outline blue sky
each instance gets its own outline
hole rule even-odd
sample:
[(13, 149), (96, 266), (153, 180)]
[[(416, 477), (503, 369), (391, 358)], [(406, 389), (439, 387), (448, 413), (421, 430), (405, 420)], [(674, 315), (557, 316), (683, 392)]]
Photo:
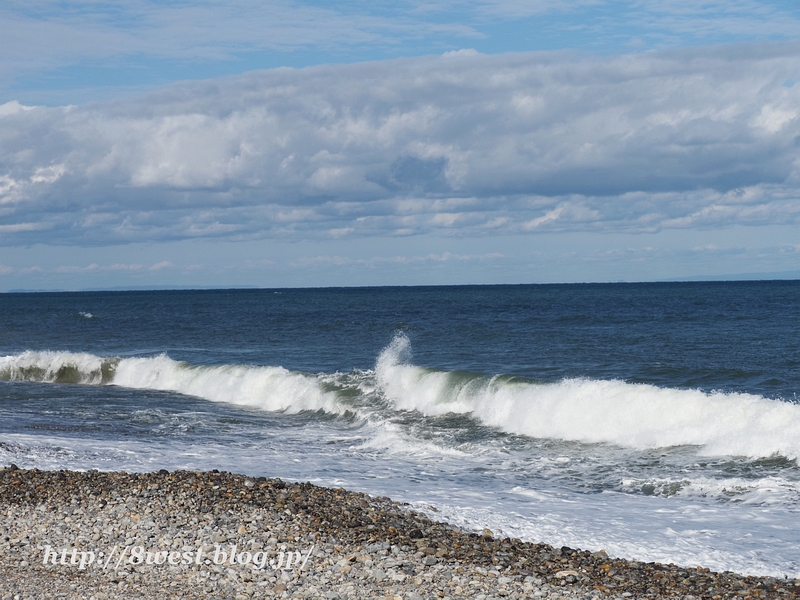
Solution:
[(298, 286), (649, 280), (687, 277), (800, 277), (800, 6), (791, 2), (731, 1), (479, 0), (415, 2), (271, 2), (212, 0), (191, 2), (7, 0), (0, 11), (0, 290), (169, 286)]

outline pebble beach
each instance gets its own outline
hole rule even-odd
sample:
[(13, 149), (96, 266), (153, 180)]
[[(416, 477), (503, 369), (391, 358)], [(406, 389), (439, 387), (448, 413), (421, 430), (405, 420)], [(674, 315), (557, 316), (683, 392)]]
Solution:
[(48, 471), (18, 469), (13, 465), (0, 470), (0, 596), (1, 600), (44, 598), (118, 599), (147, 598), (293, 598), (406, 600), (472, 598), (483, 600), (498, 598), (773, 598), (795, 597), (800, 589), (800, 581), (712, 572), (699, 566), (643, 563), (578, 549), (494, 538), (491, 531), (469, 533), (436, 521), (390, 499), (337, 489), (219, 472), (162, 471), (151, 473)]

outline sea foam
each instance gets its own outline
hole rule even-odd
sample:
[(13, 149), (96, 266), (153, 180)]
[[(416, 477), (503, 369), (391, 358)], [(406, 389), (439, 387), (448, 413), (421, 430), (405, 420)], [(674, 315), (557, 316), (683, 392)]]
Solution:
[(174, 360), (163, 354), (155, 357), (123, 359), (117, 367), (112, 384), (131, 388), (170, 391), (194, 396), (217, 402), (227, 402), (272, 411), (282, 411), (297, 412), (305, 410), (322, 410), (332, 413), (344, 412), (333, 393), (324, 391), (314, 377), (290, 371), (281, 367), (236, 365), (196, 366)]
[(54, 383), (70, 383), (95, 385), (108, 382), (113, 375), (113, 367), (119, 359), (105, 359), (89, 353), (78, 353), (59, 351), (26, 351), (19, 354), (0, 357), (0, 380), (11, 381), (30, 381)]
[(415, 410), (430, 416), (451, 413), (468, 413), (484, 424), (506, 432), (538, 438), (549, 438), (591, 443), (605, 443), (640, 449), (689, 445), (700, 446), (703, 454), (761, 457), (777, 454), (793, 459), (800, 455), (800, 406), (751, 394), (710, 392), (688, 389), (661, 388), (653, 385), (628, 383), (618, 380), (566, 379), (556, 383), (533, 383), (501, 377), (468, 376), (460, 373), (434, 371), (409, 364), (410, 342), (406, 336), (399, 334), (381, 354), (376, 365), (376, 376), (383, 391), (398, 410)]
[(0, 380), (86, 384), (91, 385), (110, 384), (129, 388), (168, 391), (194, 396), (216, 402), (225, 402), (272, 411), (298, 412), (305, 410), (322, 410), (332, 413), (343, 413), (346, 409), (338, 403), (335, 394), (326, 392), (315, 377), (287, 370), (282, 367), (235, 365), (195, 366), (188, 363), (174, 360), (164, 354), (152, 357), (105, 359), (91, 354), (47, 351), (39, 352), (29, 351), (0, 358)]
[[(753, 457), (779, 455), (795, 460), (800, 454), (800, 405), (750, 394), (667, 388), (615, 380), (567, 379), (553, 383), (538, 383), (507, 377), (432, 370), (410, 364), (410, 341), (400, 334), (379, 355), (374, 372), (367, 372), (347, 385), (343, 376), (338, 387), (350, 387), (343, 396), (330, 384), (331, 374), (308, 375), (276, 366), (232, 365), (195, 366), (164, 355), (139, 358), (102, 358), (91, 354), (63, 352), (28, 352), (0, 358), (0, 380), (21, 380), (98, 385), (109, 384), (136, 389), (162, 390), (271, 411), (323, 411), (333, 414), (353, 413), (376, 424), (401, 411), (415, 411), (431, 418), (456, 412), (503, 432), (537, 438), (606, 444), (638, 449), (696, 446), (702, 454)], [(373, 384), (365, 385), (364, 376)]]

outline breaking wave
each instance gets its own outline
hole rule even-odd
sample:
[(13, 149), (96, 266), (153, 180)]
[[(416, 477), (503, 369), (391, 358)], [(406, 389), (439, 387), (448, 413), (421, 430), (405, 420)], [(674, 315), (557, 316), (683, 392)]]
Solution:
[(467, 413), (484, 424), (506, 432), (537, 438), (549, 438), (591, 443), (604, 443), (641, 449), (689, 445), (700, 446), (704, 454), (757, 457), (779, 454), (795, 460), (800, 454), (800, 406), (751, 394), (664, 388), (613, 380), (566, 379), (556, 383), (536, 383), (503, 376), (488, 377), (456, 372), (435, 371), (409, 364), (410, 346), (408, 338), (400, 334), (381, 354), (376, 365), (376, 377), (383, 392), (398, 410), (415, 410), (431, 416), (449, 413)]
[(374, 371), (338, 377), (332, 386), (330, 374), (309, 375), (274, 366), (223, 365), (197, 366), (162, 355), (142, 358), (102, 358), (91, 354), (49, 351), (27, 352), (0, 358), (0, 380), (123, 386), (129, 388), (167, 391), (271, 411), (324, 411), (335, 415), (351, 411), (367, 418), (390, 419), (400, 411), (413, 411), (432, 418), (456, 412), (502, 432), (532, 437), (614, 445), (642, 449), (697, 445), (703, 454), (755, 457), (779, 455), (795, 460), (800, 454), (800, 406), (751, 394), (664, 388), (615, 380), (566, 379), (555, 383), (539, 383), (503, 375), (491, 377), (462, 372), (436, 371), (410, 363), (410, 341), (400, 334), (379, 355)]
[(26, 351), (20, 354), (0, 358), (0, 380), (83, 384), (94, 385), (111, 384), (128, 388), (167, 391), (190, 395), (217, 402), (225, 402), (267, 410), (297, 412), (305, 410), (323, 410), (333, 413), (343, 413), (346, 409), (339, 404), (334, 393), (326, 391), (315, 377), (290, 371), (281, 367), (233, 365), (197, 366), (174, 360), (163, 354), (154, 357), (134, 358), (102, 358), (91, 354), (47, 351), (41, 352)]

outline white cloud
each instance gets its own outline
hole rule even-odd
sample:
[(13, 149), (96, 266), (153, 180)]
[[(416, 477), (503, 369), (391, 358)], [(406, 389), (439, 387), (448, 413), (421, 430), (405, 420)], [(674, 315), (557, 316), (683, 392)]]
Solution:
[(761, 110), (758, 116), (754, 118), (754, 124), (759, 127), (763, 128), (767, 134), (775, 134), (797, 117), (798, 113), (797, 109), (789, 106), (779, 107), (771, 105), (766, 105)]
[(463, 55), (248, 73), (242, 76), (174, 85), (138, 99), (60, 108), (27, 107), (7, 111), (0, 120), (0, 243), (7, 245), (43, 242), (87, 245), (207, 237), (238, 239), (273, 237), (294, 239), (410, 234), (439, 231), (448, 235), (558, 230), (654, 231), (666, 227), (705, 227), (796, 222), (800, 217), (800, 119), (796, 119), (800, 98), (799, 74), (798, 49), (792, 45), (753, 46), (638, 54), (603, 58), (561, 54)]
[(56, 268), (55, 271), (58, 273), (78, 273), (93, 272), (99, 270), (100, 266), (96, 263), (89, 264), (85, 267), (71, 266), (61, 266)]
[(71, 265), (57, 267), (52, 270), (57, 273), (83, 273), (106, 272), (134, 272), (146, 270), (149, 271), (156, 271), (174, 266), (170, 261), (161, 261), (148, 267), (144, 265), (135, 263), (114, 263), (107, 265), (101, 265), (97, 263), (92, 263), (84, 267)]
[(705, 0), (701, 3), (694, 0), (635, 0), (628, 5), (629, 26), (646, 26), (652, 31), (661, 30), (663, 38), (684, 34), (689, 34), (701, 39), (725, 35), (748, 36), (766, 36), (773, 39), (781, 36), (796, 37), (798, 24), (796, 7), (789, 4), (755, 0)]
[(150, 266), (149, 269), (151, 271), (155, 271), (160, 270), (166, 268), (172, 267), (174, 265), (169, 261), (161, 261), (157, 263)]
[(31, 110), (32, 107), (25, 106), (15, 100), (15, 101), (6, 102), (5, 104), (0, 105), (0, 118), (8, 115), (12, 115), (25, 110)]
[[(409, 0), (391, 3), (297, 0), (121, 0), (110, 2), (98, 0), (4, 0), (0, 5), (0, 92), (23, 90), (50, 103), (62, 93), (74, 98), (98, 97), (92, 94), (128, 93), (140, 85), (149, 86), (198, 73), (236, 72), (261, 65), (302, 64), (443, 52), (458, 58), (468, 52), (457, 48), (479, 44), (484, 52), (545, 48), (587, 48), (607, 52), (636, 47), (659, 48), (753, 40), (798, 39), (800, 12), (795, 4), (765, 0), (441, 0)], [(521, 35), (519, 31), (536, 31), (536, 36)], [(119, 77), (127, 68), (132, 76)]]
[(452, 34), (463, 37), (476, 37), (476, 31), (467, 24), (456, 22), (443, 23), (412, 17), (403, 4), (393, 9), (339, 5), (333, 2), (315, 6), (311, 3), (287, 0), (199, 0), (189, 3), (178, 0), (122, 0), (111, 3), (97, 0), (70, 2), (68, 6), (54, 0), (5, 0), (0, 8), (0, 22), (3, 32), (0, 42), (0, 73), (15, 73), (70, 65), (86, 60), (94, 62), (133, 56), (187, 60), (229, 60), (244, 52), (271, 51), (285, 52), (300, 49), (346, 49), (358, 46), (376, 46), (390, 47), (401, 41), (434, 35)]
[(459, 254), (446, 251), (440, 254), (430, 253), (426, 255), (399, 256), (375, 256), (368, 259), (354, 259), (347, 257), (326, 255), (311, 257), (302, 257), (289, 261), (289, 267), (296, 268), (321, 267), (356, 265), (369, 268), (373, 268), (389, 264), (402, 265), (440, 263), (452, 261), (466, 262), (489, 261), (505, 258), (503, 254), (497, 252), (482, 254)]
[(43, 224), (30, 222), (32, 223), (18, 223), (6, 225), (0, 225), (0, 234), (11, 234), (23, 232), (35, 231), (47, 228)]

